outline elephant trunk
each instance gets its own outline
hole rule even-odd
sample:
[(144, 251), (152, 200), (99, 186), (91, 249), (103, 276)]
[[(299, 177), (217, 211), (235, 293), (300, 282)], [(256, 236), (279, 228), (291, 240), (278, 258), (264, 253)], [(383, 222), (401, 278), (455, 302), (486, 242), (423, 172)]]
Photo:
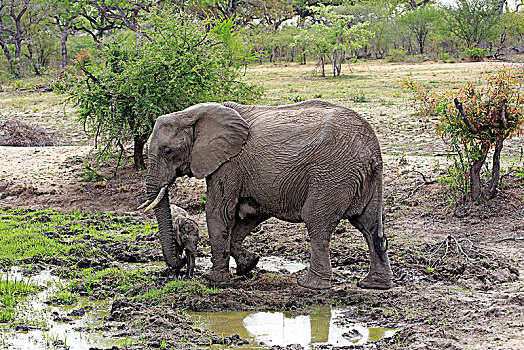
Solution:
[[(158, 204), (154, 209), (155, 215), (158, 223), (159, 231), (159, 238), (162, 248), (163, 255), (167, 265), (175, 269), (180, 269), (185, 263), (183, 259), (180, 256), (184, 247), (180, 247), (175, 236), (169, 203), (169, 197), (167, 187), (165, 193)], [(153, 180), (159, 176), (154, 174), (154, 165), (150, 167), (146, 180), (146, 189), (148, 199), (152, 201), (157, 197), (162, 187)]]

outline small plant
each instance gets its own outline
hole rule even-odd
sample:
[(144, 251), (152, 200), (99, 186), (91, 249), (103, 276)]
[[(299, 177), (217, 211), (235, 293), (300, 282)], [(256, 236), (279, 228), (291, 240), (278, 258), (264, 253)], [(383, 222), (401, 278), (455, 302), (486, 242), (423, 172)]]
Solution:
[(368, 102), (370, 101), (368, 97), (366, 96), (364, 91), (362, 89), (358, 89), (358, 90), (352, 93), (350, 97), (353, 102), (357, 103), (361, 103)]
[(398, 164), (400, 165), (404, 165), (408, 164), (408, 159), (407, 161), (406, 155), (407, 154), (403, 153), (399, 156), (398, 160)]
[(60, 286), (55, 292), (48, 300), (47, 302), (54, 305), (72, 305), (76, 303), (78, 299), (76, 293), (72, 293), (69, 288), (68, 286)]
[[(524, 120), (524, 98), (519, 91), (522, 86), (521, 71), (514, 71), (504, 67), (495, 74), (488, 74), (484, 76), (485, 86), (476, 86), (469, 82), (454, 94), (450, 92), (437, 93), (408, 78), (402, 86), (414, 95), (415, 107), (421, 115), (427, 118), (436, 115), (438, 119), (435, 130), (451, 147), (449, 155), (453, 162), (447, 171), (446, 182), (465, 194), (469, 194), (475, 202), (485, 197), (492, 198), (496, 193), (500, 178), (500, 159), (504, 141), (514, 136), (522, 135)], [(494, 150), (492, 158), (494, 163), (489, 171), (482, 171), (490, 150)], [(483, 182), (490, 182), (484, 187)]]
[(304, 98), (300, 95), (295, 95), (297, 96), (293, 97), (293, 102), (297, 103), (300, 102), (304, 101)]
[(201, 206), (205, 206), (207, 196), (205, 195), (207, 194), (203, 194), (200, 199), (199, 201), (201, 205)]
[(22, 280), (10, 280), (8, 275), (4, 280), (3, 275), (0, 280), (0, 323), (8, 322), (14, 319), (15, 315), (15, 306), (29, 295), (37, 291), (38, 291), (38, 286), (34, 284), (26, 282)]

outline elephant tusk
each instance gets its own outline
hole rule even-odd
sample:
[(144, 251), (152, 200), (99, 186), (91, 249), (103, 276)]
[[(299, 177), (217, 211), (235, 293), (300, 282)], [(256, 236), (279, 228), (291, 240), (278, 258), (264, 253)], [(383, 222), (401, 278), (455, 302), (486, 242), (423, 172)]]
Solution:
[(160, 202), (164, 196), (167, 188), (167, 186), (166, 186), (162, 188), (161, 189), (155, 200), (146, 208), (144, 212), (146, 213), (157, 206)]
[(138, 207), (137, 208), (136, 210), (138, 210), (142, 209), (147, 206), (153, 201), (149, 200), (146, 200), (145, 202)]

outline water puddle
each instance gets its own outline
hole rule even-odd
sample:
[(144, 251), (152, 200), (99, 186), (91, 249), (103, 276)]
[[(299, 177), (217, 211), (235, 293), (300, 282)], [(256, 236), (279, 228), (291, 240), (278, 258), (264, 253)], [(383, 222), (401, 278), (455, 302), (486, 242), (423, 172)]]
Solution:
[(204, 328), (225, 336), (237, 334), (243, 339), (248, 340), (250, 344), (239, 348), (246, 349), (262, 349), (273, 346), (286, 346), (292, 344), (299, 344), (306, 349), (310, 349), (314, 346), (323, 345), (341, 346), (360, 345), (392, 336), (396, 333), (396, 329), (367, 327), (360, 324), (342, 322), (344, 310), (334, 309), (327, 307), (321, 307), (309, 315), (292, 316), (281, 312), (236, 312), (208, 313), (194, 312), (189, 314)]
[(115, 331), (104, 331), (96, 328), (103, 326), (103, 318), (108, 315), (111, 309), (112, 300), (107, 300), (94, 302), (82, 297), (72, 306), (56, 306), (47, 304), (48, 299), (52, 296), (60, 285), (64, 283), (59, 277), (53, 275), (48, 271), (43, 271), (34, 276), (26, 277), (22, 275), (19, 268), (15, 267), (8, 272), (2, 272), (2, 278), (36, 284), (44, 288), (41, 292), (29, 297), (23, 302), (17, 305), (16, 330), (9, 329), (7, 324), (0, 325), (0, 349), (20, 350), (33, 349), (47, 349), (51, 347), (67, 348), (71, 350), (78, 349), (88, 349), (92, 347), (107, 348), (114, 346), (120, 346), (128, 340), (114, 337)]
[[(256, 267), (269, 271), (277, 272), (280, 271), (287, 271), (291, 273), (294, 273), (306, 268), (308, 266), (301, 262), (291, 260), (276, 256), (270, 256), (266, 257), (262, 257)], [(196, 259), (196, 265), (202, 268), (211, 268), (211, 259), (210, 255), (205, 257), (200, 257)], [(230, 260), (230, 268), (236, 268), (236, 263), (232, 257)]]

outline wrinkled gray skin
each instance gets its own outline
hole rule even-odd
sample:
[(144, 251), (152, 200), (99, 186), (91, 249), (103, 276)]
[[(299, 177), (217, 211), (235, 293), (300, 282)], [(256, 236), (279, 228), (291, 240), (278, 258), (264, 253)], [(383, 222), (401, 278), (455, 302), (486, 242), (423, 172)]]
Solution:
[[(154, 199), (161, 188), (174, 182), (176, 177), (186, 175), (207, 180), (206, 214), (212, 254), (212, 268), (203, 276), (216, 283), (230, 281), (229, 263), (230, 255), (236, 260), (238, 275), (246, 274), (256, 266), (259, 257), (242, 246), (244, 238), (259, 224), (271, 216), (290, 222), (304, 222), (308, 229), (311, 245), (311, 263), (306, 275), (297, 281), (300, 286), (315, 289), (330, 288), (332, 272), (329, 255), (329, 245), (332, 233), (340, 220), (346, 218), (364, 235), (370, 251), (370, 269), (368, 275), (358, 283), (362, 288), (391, 288), (391, 272), (387, 254), (387, 240), (384, 233), (383, 216), (382, 159), (378, 141), (369, 123), (355, 112), (344, 107), (323, 101), (313, 100), (286, 106), (245, 106), (229, 102), (223, 104), (211, 103), (199, 104), (182, 111), (158, 117), (154, 127), (149, 148), (149, 164), (147, 182), (148, 199)], [(167, 194), (155, 209), (164, 256), (168, 265), (175, 266), (182, 252), (173, 235)]]
[[(172, 216), (175, 237), (178, 235), (179, 244), (184, 248), (185, 256), (187, 260), (186, 278), (192, 278), (194, 274), (195, 260), (199, 237), (199, 226), (194, 220), (179, 213)], [(180, 275), (180, 270), (175, 271), (176, 276)]]

